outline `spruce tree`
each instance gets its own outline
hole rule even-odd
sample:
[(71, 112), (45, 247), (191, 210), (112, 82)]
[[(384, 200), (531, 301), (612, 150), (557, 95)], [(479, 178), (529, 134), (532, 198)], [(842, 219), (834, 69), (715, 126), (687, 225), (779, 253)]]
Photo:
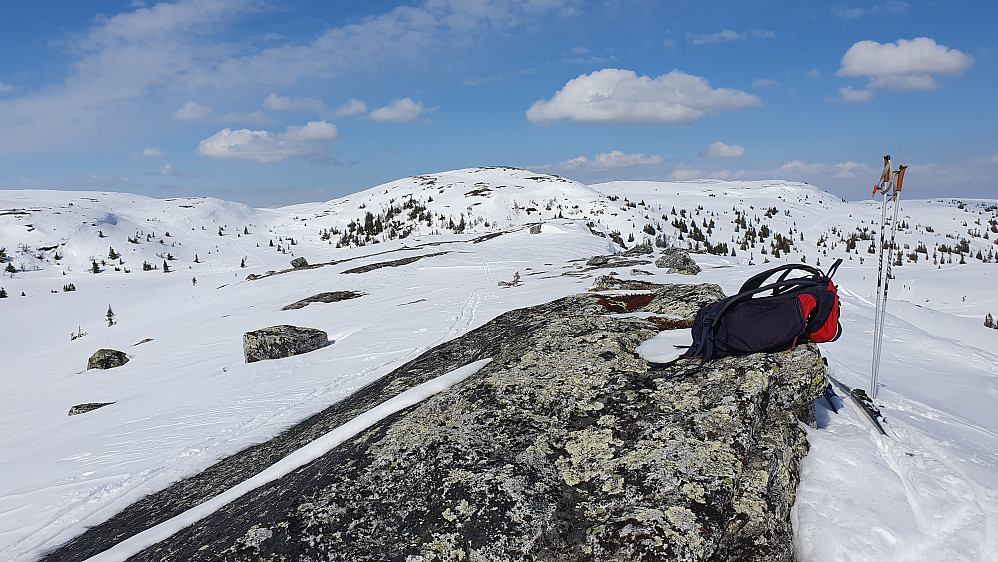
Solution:
[(170, 271), (169, 266), (166, 260), (164, 260), (163, 263), (163, 271), (164, 273), (168, 273)]
[(115, 315), (112, 309), (110, 303), (106, 315), (106, 319), (108, 323), (108, 328), (116, 324)]

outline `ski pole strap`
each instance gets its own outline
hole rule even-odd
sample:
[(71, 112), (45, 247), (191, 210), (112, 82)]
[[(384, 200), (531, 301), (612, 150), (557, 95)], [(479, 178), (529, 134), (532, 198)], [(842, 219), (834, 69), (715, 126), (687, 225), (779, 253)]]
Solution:
[(828, 271), (825, 276), (831, 279), (838, 268), (841, 264), (843, 260), (840, 257), (833, 265), (829, 267)]

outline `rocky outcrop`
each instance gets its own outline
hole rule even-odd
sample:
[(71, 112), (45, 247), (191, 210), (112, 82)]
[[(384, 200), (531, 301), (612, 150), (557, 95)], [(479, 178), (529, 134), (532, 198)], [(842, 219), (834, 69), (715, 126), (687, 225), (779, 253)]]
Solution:
[(540, 234), (542, 230), (542, 224), (540, 223), (536, 223), (538, 224), (531, 225), (529, 229), (529, 233), (532, 234)]
[(262, 360), (283, 358), (308, 352), (325, 347), (328, 343), (328, 336), (326, 332), (317, 329), (287, 325), (279, 325), (244, 333), (243, 338), (243, 347), (246, 364)]
[[(494, 361), (465, 382), (385, 419), (310, 464), (251, 493), (135, 557), (142, 560), (478, 560), (792, 560), (789, 517), (800, 463), (808, 445), (797, 420), (808, 420), (824, 382), (824, 367), (813, 343), (788, 352), (721, 359), (704, 365), (693, 359), (653, 369), (634, 352), (638, 344), (654, 336), (666, 319), (688, 321), (702, 305), (724, 297), (716, 285), (665, 285), (632, 295), (584, 294), (505, 314), (477, 329), (432, 350), (281, 437), (221, 463), (229, 471), (257, 471), (264, 457), (277, 458), (336, 419), (349, 420), (359, 401), (382, 400), (461, 365), (490, 356)], [(151, 522), (191, 506), (190, 490), (218, 493), (219, 484), (192, 478), (97, 527), (52, 556), (71, 561), (100, 550), (100, 532), (119, 540), (141, 529), (128, 529), (138, 521)], [(616, 312), (644, 312), (621, 317)]]
[(69, 409), (68, 416), (73, 416), (89, 412), (108, 405), (114, 404), (114, 402), (107, 402), (103, 403), (87, 403), (75, 405)]
[(299, 269), (308, 268), (309, 266), (308, 262), (307, 262), (306, 258), (302, 257), (298, 257), (290, 261), (291, 266), (295, 269)]
[(130, 360), (124, 352), (111, 349), (98, 349), (88, 360), (87, 369), (111, 369), (125, 364)]
[(367, 293), (351, 291), (334, 291), (322, 293), (303, 299), (291, 304), (282, 307), (283, 311), (303, 308), (312, 303), (330, 303), (357, 298), (365, 295)]
[(663, 251), (661, 256), (655, 262), (656, 267), (663, 268), (668, 268), (667, 273), (676, 273), (688, 275), (696, 275), (702, 270), (690, 256), (688, 250), (681, 248), (668, 248)]

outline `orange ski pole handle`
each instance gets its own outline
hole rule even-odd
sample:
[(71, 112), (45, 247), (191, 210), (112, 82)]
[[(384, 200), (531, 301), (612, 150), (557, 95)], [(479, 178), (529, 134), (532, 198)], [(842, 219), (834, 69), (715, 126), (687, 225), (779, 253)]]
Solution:
[(907, 167), (907, 165), (901, 165), (897, 173), (897, 177), (895, 183), (895, 191), (900, 192), (902, 188), (903, 180), (904, 175)]

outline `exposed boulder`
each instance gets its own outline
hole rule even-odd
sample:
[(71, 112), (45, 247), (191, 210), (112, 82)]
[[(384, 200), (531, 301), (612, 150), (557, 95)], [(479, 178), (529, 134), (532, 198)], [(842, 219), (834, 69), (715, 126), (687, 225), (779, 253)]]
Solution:
[[(464, 382), (377, 423), (311, 463), (248, 494), (132, 558), (202, 560), (528, 560), (793, 560), (790, 513), (807, 441), (798, 421), (813, 421), (813, 405), (824, 385), (824, 367), (814, 344), (803, 344), (789, 352), (726, 358), (704, 364), (692, 359), (653, 369), (634, 352), (639, 344), (658, 333), (658, 318), (689, 320), (701, 306), (724, 297), (716, 285), (665, 285), (638, 295), (578, 295), (506, 314), (415, 359), (328, 411), (334, 417), (356, 407), (352, 401), (387, 397), (474, 360), (492, 356), (493, 362)], [(223, 463), (253, 473), (268, 459), (278, 458), (314, 425), (329, 427), (325, 411), (276, 439)], [(150, 516), (127, 511), (91, 531), (95, 538), (71, 544), (50, 556), (85, 555), (103, 545), (142, 530), (114, 531)], [(191, 488), (217, 494), (217, 485), (185, 483), (142, 504), (158, 519), (186, 508), (176, 500)], [(611, 315), (618, 311), (643, 312), (642, 317)]]
[(324, 347), (328, 344), (328, 336), (326, 332), (318, 329), (288, 325), (279, 325), (244, 333), (243, 338), (243, 347), (246, 364), (262, 360), (282, 358), (305, 353)]
[(540, 234), (542, 230), (542, 224), (540, 223), (536, 223), (538, 224), (531, 225), (529, 229), (529, 233), (532, 234)]
[(106, 402), (104, 403), (85, 403), (72, 406), (69, 410), (68, 416), (72, 416), (86, 413), (111, 404), (115, 402)]
[(330, 303), (357, 298), (365, 295), (367, 293), (351, 291), (334, 291), (322, 293), (303, 299), (291, 304), (284, 306), (282, 310), (300, 309), (312, 303)]
[(88, 362), (87, 369), (111, 369), (123, 365), (129, 361), (128, 357), (124, 352), (111, 349), (99, 349), (89, 358)]
[(298, 257), (290, 261), (291, 266), (295, 269), (307, 268), (309, 265), (305, 257)]
[(690, 256), (688, 250), (681, 248), (668, 248), (663, 251), (661, 256), (655, 262), (656, 267), (663, 268), (668, 268), (667, 273), (676, 273), (688, 275), (696, 275), (702, 270)]

